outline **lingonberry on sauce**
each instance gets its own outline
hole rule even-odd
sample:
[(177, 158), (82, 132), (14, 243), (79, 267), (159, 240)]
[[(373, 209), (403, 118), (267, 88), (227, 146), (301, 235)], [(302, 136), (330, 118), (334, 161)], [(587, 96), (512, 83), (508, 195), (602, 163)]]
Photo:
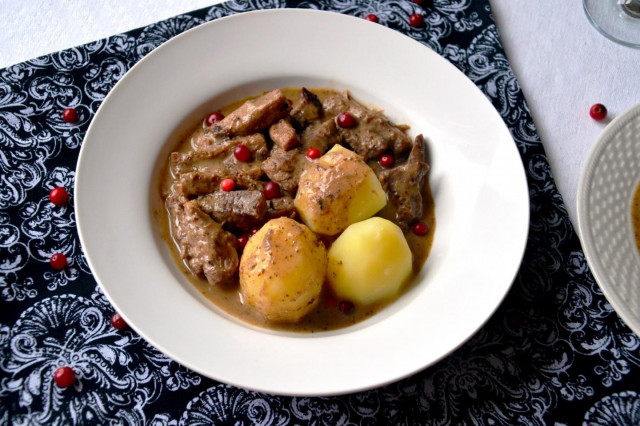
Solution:
[(251, 227), (250, 234), (251, 236), (255, 235), (259, 230), (261, 228), (257, 227), (253, 227), (252, 229)]
[(356, 120), (354, 116), (348, 112), (341, 112), (337, 117), (337, 123), (340, 127), (345, 128), (351, 128), (355, 127), (356, 123)]
[(237, 245), (238, 249), (243, 250), (244, 250), (248, 241), (248, 236), (244, 235), (242, 235), (237, 237)]
[(320, 158), (322, 154), (320, 150), (316, 148), (312, 147), (310, 148), (309, 148), (306, 154), (307, 157), (311, 159), (315, 159)]
[(239, 145), (234, 148), (234, 155), (237, 160), (241, 162), (249, 162), (251, 158), (251, 152), (249, 148), (245, 145)]
[(377, 15), (373, 14), (369, 14), (365, 16), (365, 20), (372, 21), (370, 22), (378, 23), (379, 21)]
[(74, 124), (78, 122), (79, 118), (77, 111), (73, 108), (67, 108), (63, 110), (62, 117), (65, 122), (72, 124)]
[(57, 369), (54, 374), (54, 380), (57, 385), (64, 388), (72, 386), (75, 382), (75, 375), (74, 370), (67, 366), (64, 366)]
[(127, 324), (120, 314), (116, 312), (112, 316), (110, 320), (111, 325), (116, 329), (118, 330), (122, 330), (126, 328)]
[(224, 117), (224, 115), (219, 112), (214, 112), (209, 115), (206, 119), (206, 125), (209, 127), (225, 118)]
[(69, 195), (65, 188), (61, 187), (57, 187), (52, 189), (49, 194), (49, 198), (52, 203), (57, 206), (64, 206), (68, 201)]
[(386, 154), (381, 156), (379, 162), (382, 167), (389, 168), (393, 166), (395, 161), (394, 157), (391, 155)]
[(598, 103), (593, 105), (590, 109), (590, 117), (597, 121), (600, 121), (606, 118), (607, 114), (607, 108), (602, 104)]
[(51, 267), (57, 270), (61, 270), (65, 268), (67, 265), (67, 260), (66, 256), (62, 253), (56, 253), (51, 257), (50, 262)]
[(413, 233), (419, 236), (423, 236), (426, 235), (429, 229), (429, 228), (425, 222), (421, 221), (415, 223), (412, 227)]
[(424, 17), (422, 14), (418, 13), (413, 13), (409, 18), (409, 22), (412, 27), (417, 28), (422, 27), (424, 24)]
[(234, 180), (232, 179), (226, 178), (221, 181), (220, 186), (223, 191), (227, 192), (232, 191), (234, 190), (236, 185)]
[(343, 300), (338, 304), (338, 308), (341, 313), (345, 315), (350, 315), (354, 313), (355, 311), (355, 307), (353, 303), (349, 301)]
[(264, 193), (266, 199), (271, 199), (280, 197), (281, 193), (280, 187), (276, 182), (270, 181), (264, 187), (263, 193)]

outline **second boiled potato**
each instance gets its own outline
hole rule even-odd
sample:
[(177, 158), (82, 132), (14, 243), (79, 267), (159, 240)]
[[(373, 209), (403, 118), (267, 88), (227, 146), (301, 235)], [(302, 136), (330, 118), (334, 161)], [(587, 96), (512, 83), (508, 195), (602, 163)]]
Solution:
[(362, 304), (368, 304), (395, 297), (412, 272), (412, 254), (403, 233), (399, 227), (390, 221), (379, 217), (375, 217), (350, 225), (333, 243), (328, 254), (327, 278), (331, 286), (338, 297)]
[(386, 194), (374, 172), (363, 160), (358, 154), (339, 145), (335, 145), (331, 150), (305, 168), (300, 178), (299, 187), (294, 202), (297, 210), (305, 224), (314, 232), (329, 235), (335, 235), (347, 228), (351, 224), (371, 217), (386, 205)]

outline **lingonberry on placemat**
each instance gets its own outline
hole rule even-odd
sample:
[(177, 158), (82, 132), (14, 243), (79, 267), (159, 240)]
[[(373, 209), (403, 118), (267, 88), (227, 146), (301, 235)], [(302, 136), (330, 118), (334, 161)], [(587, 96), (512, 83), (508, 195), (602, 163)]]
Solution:
[(62, 116), (63, 120), (68, 123), (73, 124), (77, 123), (79, 119), (79, 117), (77, 111), (73, 108), (67, 108), (63, 110)]
[(110, 320), (111, 325), (116, 329), (118, 330), (122, 330), (126, 328), (127, 324), (120, 314), (116, 312), (112, 316)]
[(61, 270), (65, 268), (67, 265), (67, 260), (66, 256), (62, 253), (56, 253), (51, 257), (50, 262), (50, 264), (53, 268), (57, 270)]
[(365, 19), (372, 22), (377, 23), (379, 22), (377, 15), (373, 14), (369, 14), (365, 16)]
[(423, 14), (415, 13), (410, 16), (409, 21), (410, 25), (415, 28), (423, 27), (424, 23), (424, 18)]
[(61, 187), (57, 187), (52, 189), (49, 194), (49, 198), (52, 203), (57, 206), (64, 206), (68, 201), (69, 195), (65, 188)]
[(75, 382), (75, 372), (69, 366), (64, 366), (57, 369), (54, 374), (54, 380), (57, 385), (64, 388), (72, 386)]

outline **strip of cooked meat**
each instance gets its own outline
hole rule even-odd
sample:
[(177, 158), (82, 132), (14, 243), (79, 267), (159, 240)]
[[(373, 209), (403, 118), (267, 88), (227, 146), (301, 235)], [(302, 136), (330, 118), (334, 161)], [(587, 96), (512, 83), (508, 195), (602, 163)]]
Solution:
[(198, 207), (196, 200), (187, 201), (184, 195), (177, 186), (166, 199), (167, 208), (170, 214), (172, 234), (178, 245), (181, 257), (185, 260), (194, 274), (205, 277), (211, 285), (225, 284), (234, 277), (238, 266), (238, 257), (235, 245), (235, 237), (224, 229)]
[(310, 123), (319, 119), (323, 116), (323, 111), (322, 104), (316, 95), (305, 88), (301, 88), (300, 97), (293, 103), (290, 115), (298, 126), (298, 127), (303, 128), (307, 126)]
[(246, 102), (213, 126), (213, 133), (216, 137), (239, 136), (247, 135), (261, 131), (286, 116), (290, 108), (287, 100), (281, 89), (276, 89), (252, 100)]
[(334, 120), (328, 120), (323, 122), (317, 122), (310, 125), (304, 130), (301, 136), (303, 146), (306, 150), (311, 147), (318, 149), (323, 153), (335, 145), (341, 143), (342, 138), (336, 127)]
[(334, 95), (324, 100), (323, 107), (326, 113), (336, 116), (343, 112), (349, 112), (356, 120), (356, 126), (348, 129), (336, 126), (344, 141), (348, 144), (367, 161), (371, 159), (376, 159), (390, 149), (396, 156), (411, 148), (411, 141), (403, 131), (389, 122), (387, 118), (380, 112), (370, 110), (343, 95)]
[(194, 148), (195, 152), (207, 158), (211, 158), (232, 153), (234, 148), (239, 145), (244, 145), (248, 147), (254, 158), (262, 159), (269, 155), (269, 151), (265, 137), (261, 133), (256, 133), (245, 136), (239, 136), (229, 139), (224, 139), (216, 138), (209, 129), (199, 137), (194, 139), (192, 143)]
[(281, 148), (286, 151), (300, 145), (300, 140), (295, 129), (293, 127), (287, 119), (282, 119), (269, 127), (269, 135), (272, 141)]
[(202, 196), (197, 199), (198, 206), (204, 211), (212, 216), (214, 220), (223, 225), (228, 225), (234, 228), (241, 229), (247, 229), (263, 221), (267, 208), (267, 201), (262, 191), (240, 190), (228, 192), (220, 191), (212, 193), (208, 195)]
[(282, 190), (290, 192), (296, 190), (302, 172), (307, 162), (305, 154), (301, 148), (295, 148), (289, 151), (285, 151), (275, 146), (270, 156), (266, 160), (262, 162), (262, 169), (267, 176), (273, 181), (279, 184)]
[(268, 200), (267, 204), (266, 219), (268, 220), (280, 217), (285, 217), (294, 218), (297, 213), (294, 203), (294, 199), (289, 196), (280, 197)]
[(415, 140), (413, 147), (406, 163), (387, 170), (383, 170), (380, 174), (380, 180), (383, 187), (387, 192), (389, 199), (396, 207), (396, 218), (399, 225), (406, 231), (411, 223), (421, 218), (423, 214), (423, 208), (422, 189), (429, 166), (426, 162), (426, 152), (424, 140), (422, 135), (418, 135)]
[(230, 169), (226, 167), (222, 167), (204, 171), (196, 171), (184, 173), (178, 177), (182, 186), (182, 191), (187, 195), (205, 195), (219, 190), (221, 181), (226, 178), (234, 179), (237, 189), (245, 189), (262, 191), (265, 182), (263, 182), (245, 175), (238, 170), (236, 174), (234, 169)]

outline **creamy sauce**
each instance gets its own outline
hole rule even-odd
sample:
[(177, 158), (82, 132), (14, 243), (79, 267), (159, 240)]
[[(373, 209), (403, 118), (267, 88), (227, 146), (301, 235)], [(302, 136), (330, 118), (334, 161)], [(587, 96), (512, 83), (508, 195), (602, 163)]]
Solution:
[[(237, 280), (234, 287), (211, 286), (206, 279), (195, 276), (181, 259), (179, 251), (171, 235), (167, 212), (159, 206), (153, 212), (163, 239), (167, 242), (176, 264), (198, 291), (220, 308), (231, 315), (250, 324), (269, 329), (302, 332), (317, 332), (343, 328), (362, 321), (378, 312), (394, 300), (389, 300), (366, 306), (357, 305), (354, 313), (350, 315), (342, 314), (339, 310), (339, 302), (331, 295), (327, 285), (324, 286), (322, 300), (316, 309), (304, 317), (300, 322), (293, 324), (278, 324), (266, 321), (257, 311), (243, 303)], [(423, 221), (430, 227), (426, 236), (418, 236), (409, 231), (405, 235), (413, 256), (413, 275), (404, 285), (398, 297), (414, 284), (417, 276), (428, 256), (433, 242), (436, 224), (434, 203), (427, 177), (423, 190)], [(204, 133), (203, 120), (192, 126), (183, 138), (178, 140), (171, 152), (187, 152), (192, 150), (192, 140)], [(158, 198), (155, 202), (157, 206), (163, 205), (163, 197), (168, 194), (175, 179), (167, 160), (161, 173)], [(389, 203), (377, 215), (394, 221), (395, 215), (394, 205)], [(324, 89), (310, 89), (321, 101), (337, 92)], [(219, 109), (225, 116), (237, 108), (248, 99), (243, 99)], [(292, 98), (298, 96), (299, 88), (283, 89), (286, 96)], [(381, 168), (376, 160), (368, 163), (374, 170)]]

